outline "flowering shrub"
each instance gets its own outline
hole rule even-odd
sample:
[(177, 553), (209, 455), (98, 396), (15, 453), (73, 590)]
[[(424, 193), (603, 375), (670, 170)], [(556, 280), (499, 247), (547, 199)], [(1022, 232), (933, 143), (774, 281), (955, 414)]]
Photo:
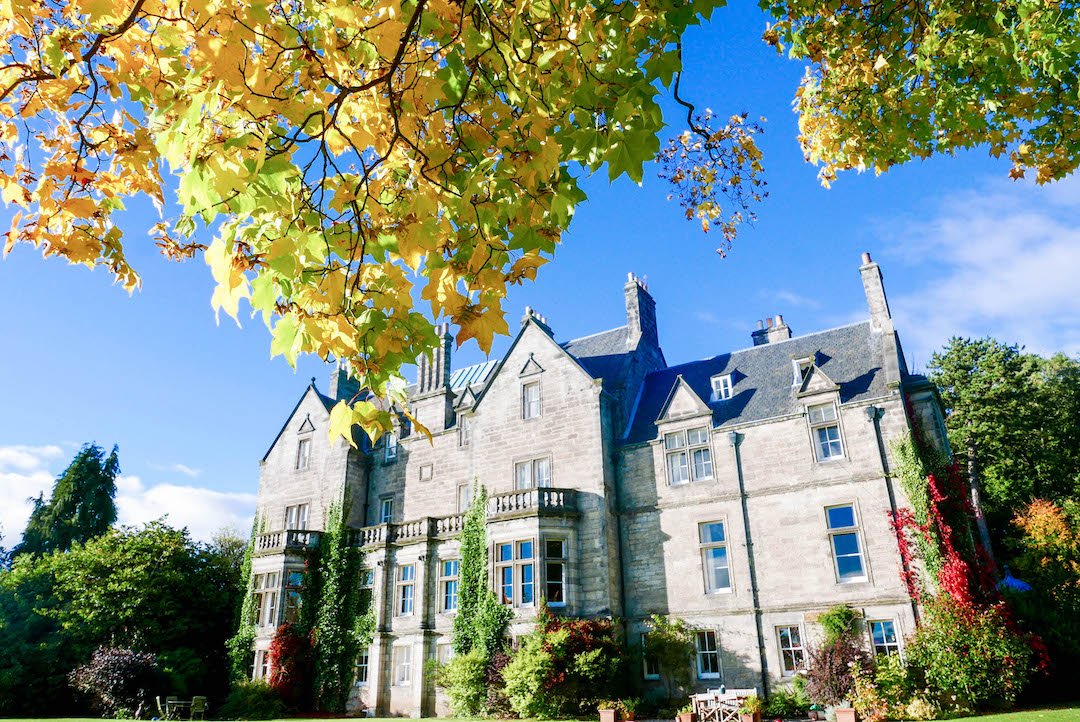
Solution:
[(149, 709), (155, 692), (162, 682), (162, 676), (155, 654), (138, 652), (128, 649), (100, 647), (93, 654), (89, 662), (73, 670), (68, 677), (73, 688), (87, 696), (92, 706), (105, 716), (113, 716), (123, 709), (136, 714)]
[(966, 607), (951, 597), (942, 595), (926, 603), (924, 618), (907, 648), (908, 662), (936, 695), (942, 708), (951, 711), (965, 711), (985, 707), (1006, 707), (1012, 705), (1030, 675), (1032, 650), (1028, 640), (1014, 629), (1003, 604), (972, 608)]
[(806, 690), (811, 700), (815, 703), (828, 706), (851, 700), (854, 689), (853, 668), (867, 669), (871, 668), (871, 661), (866, 651), (859, 645), (857, 636), (853, 633), (845, 633), (829, 641), (825, 641), (821, 646), (809, 648), (806, 678)]

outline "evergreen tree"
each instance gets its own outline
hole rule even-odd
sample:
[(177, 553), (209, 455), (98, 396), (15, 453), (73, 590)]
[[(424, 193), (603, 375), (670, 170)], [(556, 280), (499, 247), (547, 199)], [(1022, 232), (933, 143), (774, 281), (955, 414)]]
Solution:
[(83, 446), (68, 467), (56, 480), (49, 500), (45, 501), (41, 495), (32, 501), (34, 506), (21, 542), (13, 551), (14, 555), (27, 554), (43, 555), (56, 551), (67, 551), (74, 544), (84, 542), (104, 534), (116, 520), (117, 516), (114, 498), (116, 490), (115, 479), (119, 472), (118, 450), (115, 445), (107, 457), (101, 447), (92, 443)]

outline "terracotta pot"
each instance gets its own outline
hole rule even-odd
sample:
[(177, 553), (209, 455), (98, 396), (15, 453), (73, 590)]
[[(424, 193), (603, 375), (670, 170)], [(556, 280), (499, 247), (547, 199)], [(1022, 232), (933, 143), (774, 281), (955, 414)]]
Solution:
[(761, 722), (762, 717), (760, 712), (753, 713), (740, 713), (740, 722)]
[(678, 722), (696, 722), (697, 717), (695, 713), (691, 712), (677, 714)]
[(854, 708), (848, 707), (838, 707), (835, 711), (835, 716), (836, 722), (856, 722), (856, 712)]
[(600, 722), (617, 722), (618, 712), (614, 709), (599, 709), (599, 716)]
[(620, 712), (620, 719), (629, 722), (636, 720), (636, 712)]

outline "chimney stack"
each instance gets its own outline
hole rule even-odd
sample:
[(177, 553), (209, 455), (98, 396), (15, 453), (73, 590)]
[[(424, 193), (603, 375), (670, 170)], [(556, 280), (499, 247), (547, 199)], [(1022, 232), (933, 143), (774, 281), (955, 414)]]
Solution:
[(759, 320), (757, 329), (753, 331), (751, 335), (754, 346), (758, 346), (790, 339), (792, 336), (792, 332), (790, 328), (784, 321), (782, 315), (779, 314), (774, 317), (769, 317), (763, 321)]
[(864, 252), (861, 257), (862, 263), (860, 270), (866, 298), (869, 310), (872, 330), (879, 332), (892, 333), (894, 329), (890, 311), (883, 284), (883, 278), (879, 265), (872, 260), (870, 253)]
[(624, 290), (627, 318), (627, 326), (628, 334), (627, 343), (629, 348), (636, 348), (642, 340), (654, 346), (659, 346), (655, 306), (655, 302), (648, 290), (647, 282), (630, 271)]
[(449, 382), (451, 362), (451, 346), (453, 337), (450, 333), (450, 323), (445, 323), (434, 326), (440, 342), (431, 355), (425, 354), (420, 356), (417, 362), (418, 372), (417, 387), (418, 396), (444, 390)]

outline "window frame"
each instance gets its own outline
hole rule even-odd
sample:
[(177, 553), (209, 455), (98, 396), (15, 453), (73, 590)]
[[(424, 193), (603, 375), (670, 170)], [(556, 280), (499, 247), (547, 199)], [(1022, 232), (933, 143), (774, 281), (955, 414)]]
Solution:
[(471, 414), (463, 414), (458, 416), (458, 448), (467, 447), (471, 444), (472, 422), (472, 418)]
[[(825, 402), (806, 405), (806, 414), (815, 461), (819, 463), (829, 463), (846, 458), (846, 446), (840, 418), (840, 408), (834, 400)], [(831, 444), (836, 444), (840, 447), (838, 453), (823, 454), (823, 447), (819, 437), (819, 431), (827, 431), (834, 428), (836, 432), (836, 439), (826, 438), (826, 444), (831, 448)], [(831, 419), (813, 420), (813, 410), (830, 407), (833, 415)]]
[(391, 463), (396, 461), (398, 457), (399, 437), (399, 432), (395, 429), (387, 431), (384, 435), (384, 454), (383, 463)]
[(814, 365), (815, 359), (812, 355), (807, 357), (795, 358), (792, 359), (793, 373), (793, 386), (800, 386), (805, 379), (806, 375), (809, 371), (810, 367)]
[[(663, 448), (665, 472), (669, 486), (682, 486), (688, 484), (714, 480), (716, 476), (712, 450), (712, 434), (708, 424), (700, 426), (694, 426), (663, 433), (660, 442)], [(672, 460), (682, 456), (683, 463), (679, 467), (685, 470), (685, 478), (675, 481), (672, 471)], [(707, 474), (698, 474), (696, 456), (700, 452), (707, 454), (706, 463), (708, 470)], [(691, 432), (703, 434), (705, 440), (690, 441)]]
[(358, 651), (354, 666), (354, 686), (359, 687), (364, 687), (368, 686), (370, 669), (370, 647), (365, 647)]
[[(460, 559), (456, 558), (440, 559), (439, 566), (439, 608), (441, 613), (453, 613), (457, 611), (460, 579)], [(446, 574), (448, 564), (454, 565), (452, 574)], [(453, 601), (453, 606), (449, 606), (448, 602), (452, 595)], [(453, 594), (450, 593), (452, 583)]]
[[(284, 621), (295, 624), (299, 620), (303, 594), (304, 580), (304, 573), (302, 568), (288, 568), (284, 571), (282, 604)], [(294, 575), (299, 575), (299, 584), (294, 584)]]
[[(392, 675), (393, 673), (392, 686), (412, 686), (412, 644), (399, 644), (392, 647)], [(404, 675), (400, 674), (404, 668)]]
[(285, 513), (284, 530), (307, 530), (310, 508), (310, 503), (306, 503), (285, 506)]
[[(719, 636), (716, 629), (695, 629), (695, 668), (698, 679), (723, 679), (723, 674), (720, 653)], [(704, 672), (702, 663), (704, 658), (709, 655), (714, 655), (716, 663), (716, 672)], [(713, 644), (713, 649), (702, 649), (702, 634), (706, 640), (711, 636)]]
[[(542, 567), (544, 572), (543, 585), (543, 595), (548, 607), (565, 608), (568, 604), (568, 584), (567, 579), (568, 575), (569, 553), (568, 541), (566, 537), (558, 536), (545, 537), (542, 540), (541, 553), (542, 551)], [(551, 584), (550, 569), (554, 566), (561, 567), (561, 578), (557, 583), (561, 589), (561, 601), (552, 601), (549, 592), (549, 588)], [(552, 557), (548, 555), (548, 543), (559, 543), (562, 547), (561, 557)]]
[[(870, 637), (870, 646), (875, 658), (886, 656), (897, 655), (901, 660), (903, 659), (902, 636), (898, 629), (899, 625), (895, 619), (888, 619), (881, 618), (866, 620), (866, 627)], [(889, 642), (887, 637), (884, 637), (884, 642), (880, 645), (876, 642), (874, 634), (874, 626), (879, 624), (883, 625), (887, 624), (892, 626), (892, 635), (894, 641)], [(887, 650), (879, 653), (879, 646)], [(895, 651), (888, 651), (891, 649)]]
[[(464, 513), (468, 511), (472, 504), (473, 498), (473, 485), (468, 482), (457, 484), (457, 501), (458, 513)], [(464, 490), (464, 500), (462, 493)], [(463, 501), (465, 502), (463, 506)]]
[(310, 468), (311, 444), (312, 438), (309, 436), (298, 439), (297, 452), (294, 469), (298, 471), (303, 471)]
[[(842, 584), (862, 583), (870, 580), (865, 548), (861, 536), (860, 518), (857, 507), (854, 501), (849, 501), (828, 505), (824, 507), (825, 518), (830, 550), (836, 582)], [(854, 555), (850, 554), (841, 555), (846, 558), (856, 555), (859, 560), (861, 573), (858, 577), (842, 578), (836, 546), (835, 537), (848, 535), (854, 535), (858, 552)], [(830, 509), (851, 508), (853, 525), (832, 527), (829, 515)]]
[[(697, 524), (699, 551), (701, 561), (705, 595), (728, 594), (733, 593), (733, 585), (729, 543), (725, 518), (700, 522)], [(726, 587), (720, 586), (710, 589), (710, 574), (711, 568), (707, 561), (707, 553), (714, 549), (723, 549), (726, 563), (727, 578), (728, 582)], [(719, 524), (724, 538), (720, 541), (704, 541), (703, 533), (707, 527)]]
[(732, 375), (731, 373), (712, 376), (710, 382), (712, 393), (712, 401), (717, 402), (727, 400), (733, 397), (733, 384)]
[[(521, 538), (493, 543), (493, 554), (495, 574), (495, 590), (501, 604), (515, 608), (531, 608), (536, 606), (538, 581), (536, 576), (537, 546), (535, 538)], [(529, 557), (521, 557), (523, 544), (531, 544), (531, 553)], [(502, 559), (502, 549), (507, 546), (511, 546), (511, 559)], [(529, 601), (524, 601), (524, 590), (527, 586), (532, 588)], [(509, 585), (511, 591), (511, 595), (508, 601), (505, 591)], [(529, 570), (530, 581), (525, 581), (525, 569)], [(508, 585), (506, 572), (510, 573)]]
[(416, 563), (397, 564), (395, 574), (395, 617), (414, 617), (416, 604)]
[[(662, 678), (659, 661), (655, 656), (651, 656), (648, 652), (648, 633), (641, 633), (641, 640), (642, 658), (643, 666), (642, 671), (644, 680), (659, 680)], [(650, 671), (651, 666), (656, 671)], [(695, 643), (695, 654), (696, 652), (696, 641)]]
[[(542, 488), (551, 488), (553, 477), (553, 463), (551, 455), (546, 455), (514, 462), (513, 482), (515, 491), (521, 491)], [(542, 484), (538, 472), (541, 462), (546, 462), (547, 474), (546, 483)], [(527, 469), (527, 485), (523, 487), (520, 483), (519, 469)]]
[[(779, 659), (782, 677), (793, 677), (807, 668), (807, 655), (802, 624), (782, 624), (774, 626), (774, 631), (779, 652)], [(784, 646), (781, 630), (788, 630), (789, 647)], [(791, 644), (791, 629), (795, 631), (798, 636), (798, 644)], [(788, 669), (786, 653), (790, 653), (793, 665), (792, 669)], [(799, 661), (796, 663), (796, 655)]]
[[(540, 378), (521, 382), (521, 416), (522, 420), (531, 420), (539, 418), (543, 415), (543, 396)], [(536, 391), (536, 400), (531, 400), (528, 398), (529, 390), (534, 388)]]
[(380, 497), (379, 518), (379, 524), (387, 524), (392, 523), (393, 515), (393, 496), (387, 496), (383, 497)]
[(279, 602), (281, 587), (280, 575), (278, 571), (258, 573), (255, 580), (256, 610), (256, 627), (277, 629), (280, 612)]

